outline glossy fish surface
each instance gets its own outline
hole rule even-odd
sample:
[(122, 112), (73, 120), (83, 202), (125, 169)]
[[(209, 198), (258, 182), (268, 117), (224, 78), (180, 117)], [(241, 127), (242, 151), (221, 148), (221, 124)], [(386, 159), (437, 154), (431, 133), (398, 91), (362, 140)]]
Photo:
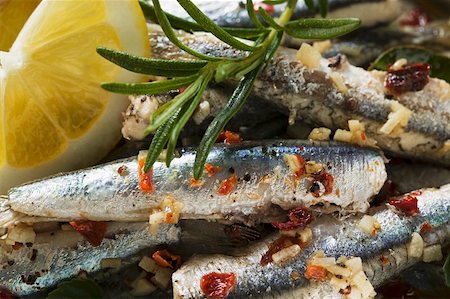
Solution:
[[(216, 146), (211, 152), (207, 160), (214, 173), (206, 172), (200, 182), (192, 182), (192, 167), (196, 152), (189, 149), (181, 151), (181, 157), (173, 160), (170, 168), (159, 162), (154, 165), (152, 173), (155, 192), (144, 192), (139, 188), (138, 160), (134, 157), (87, 169), (55, 176), (10, 189), (7, 199), (2, 200), (1, 222), (3, 226), (22, 221), (64, 221), (76, 219), (99, 221), (146, 221), (152, 209), (159, 208), (163, 199), (168, 197), (182, 204), (180, 215), (181, 219), (227, 219), (247, 222), (270, 221), (277, 215), (286, 215), (284, 211), (301, 205), (326, 212), (340, 210), (351, 212), (365, 212), (369, 206), (369, 201), (381, 188), (386, 178), (386, 172), (382, 156), (376, 151), (333, 142), (313, 143), (306, 141), (266, 141), (262, 142), (246, 142), (231, 146)], [(304, 173), (297, 173), (288, 165), (292, 162), (305, 168), (296, 169)]]
[(260, 261), (269, 248), (269, 243), (281, 236), (276, 234), (254, 245), (240, 257), (235, 257), (220, 255), (199, 255), (186, 263), (172, 276), (175, 298), (204, 298), (205, 294), (200, 288), (200, 282), (203, 276), (213, 272), (220, 273), (235, 273), (236, 284), (227, 298), (239, 298), (251, 296), (266, 298), (341, 298), (341, 294), (328, 281), (320, 282), (309, 281), (304, 276), (308, 261), (317, 251), (322, 251), (328, 257), (338, 258), (342, 256), (349, 257), (360, 257), (363, 262), (363, 271), (373, 286), (376, 287), (422, 259), (408, 254), (408, 244), (414, 232), (419, 232), (423, 223), (428, 222), (432, 227), (431, 232), (422, 234), (426, 246), (437, 245), (445, 246), (450, 240), (450, 184), (437, 189), (423, 189), (410, 194), (418, 199), (419, 214), (412, 216), (405, 216), (385, 206), (371, 209), (368, 214), (376, 218), (380, 225), (380, 230), (374, 235), (363, 232), (357, 225), (362, 216), (357, 216), (341, 219), (330, 216), (322, 216), (311, 224), (312, 240), (299, 254), (280, 265), (273, 262), (263, 266)]

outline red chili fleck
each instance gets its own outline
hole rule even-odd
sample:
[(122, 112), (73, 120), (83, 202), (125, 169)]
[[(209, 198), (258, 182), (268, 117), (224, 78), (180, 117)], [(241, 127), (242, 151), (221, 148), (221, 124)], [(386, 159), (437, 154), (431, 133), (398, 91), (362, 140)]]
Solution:
[(429, 77), (431, 66), (427, 64), (423, 63), (406, 64), (402, 69), (394, 70), (390, 67), (388, 69), (384, 84), (387, 90), (387, 93), (391, 95), (398, 95), (406, 92), (415, 91), (419, 91), (423, 89), (429, 81)]
[(139, 172), (138, 170), (139, 176), (139, 184), (141, 191), (148, 193), (156, 191), (153, 183), (152, 174), (152, 170), (151, 168), (148, 172), (144, 173), (143, 169), (144, 169), (145, 162), (142, 158), (142, 160), (139, 160)]
[(202, 187), (200, 186), (204, 185), (204, 181), (202, 179), (196, 180), (195, 178), (191, 178), (190, 181), (191, 186), (194, 187)]
[(269, 248), (267, 252), (261, 257), (260, 263), (263, 267), (271, 262), (272, 262), (272, 255), (278, 252), (283, 249), (293, 245), (296, 244), (300, 246), (301, 248), (305, 248), (306, 247), (306, 243), (302, 243), (298, 238), (287, 236), (282, 236), (280, 237), (269, 244)]
[(11, 292), (7, 289), (4, 287), (0, 286), (0, 299), (11, 299), (15, 298)]
[(420, 234), (424, 234), (430, 232), (431, 232), (433, 227), (432, 226), (429, 222), (425, 222), (421, 225), (420, 230)]
[(214, 272), (207, 274), (202, 277), (200, 283), (200, 287), (203, 293), (207, 298), (214, 299), (219, 299), (226, 298), (236, 285), (236, 275), (233, 273), (221, 273)]
[(360, 136), (362, 141), (366, 141), (366, 134), (363, 132), (361, 132)]
[(403, 213), (408, 216), (413, 216), (419, 213), (420, 211), (418, 207), (418, 201), (416, 196), (420, 195), (423, 193), (420, 191), (416, 191), (410, 193), (399, 199), (393, 199), (388, 202), (391, 205), (395, 207), (395, 208)]
[(274, 5), (266, 4), (262, 2), (257, 2), (256, 4), (255, 2), (253, 7), (255, 12), (259, 12), (258, 11), (260, 7), (265, 10), (268, 14), (272, 14), (275, 12), (275, 8)]
[(237, 179), (236, 175), (232, 175), (231, 177), (222, 181), (218, 189), (217, 193), (220, 195), (227, 195), (232, 192), (232, 191), (235, 187), (237, 183)]
[(382, 255), (381, 257), (380, 255), (380, 261), (384, 266), (389, 264), (389, 258), (386, 256)]
[(306, 172), (305, 167), (305, 161), (300, 155), (296, 154), (295, 155), (300, 165), (300, 169), (295, 172), (295, 175), (299, 178), (301, 178), (305, 173)]
[(431, 21), (431, 17), (423, 11), (419, 9), (415, 9), (411, 10), (405, 17), (400, 20), (400, 25), (405, 26), (424, 26), (430, 22)]
[(237, 144), (242, 142), (242, 139), (239, 134), (231, 131), (226, 130), (221, 132), (217, 139), (217, 142), (222, 142), (222, 141), (226, 144)]
[(83, 220), (79, 221), (72, 221), (68, 223), (79, 233), (84, 236), (91, 245), (95, 247), (99, 246), (104, 238), (107, 228), (107, 222), (86, 221)]
[(204, 167), (207, 172), (209, 176), (210, 177), (214, 176), (216, 173), (221, 171), (222, 169), (222, 167), (220, 166), (213, 166), (213, 165), (209, 163), (205, 163), (205, 165)]
[(152, 257), (156, 263), (160, 266), (164, 268), (178, 269), (181, 265), (182, 261), (181, 257), (178, 255), (173, 254), (167, 250), (165, 249), (163, 250), (159, 250), (153, 253)]
[(288, 215), (289, 219), (287, 222), (272, 222), (272, 225), (276, 228), (280, 230), (290, 230), (305, 227), (309, 224), (315, 219), (313, 214), (309, 209), (301, 207), (298, 207), (291, 210)]
[(306, 279), (312, 279), (323, 282), (324, 281), (327, 279), (327, 271), (324, 267), (320, 266), (312, 265), (308, 265), (307, 267), (304, 275)]

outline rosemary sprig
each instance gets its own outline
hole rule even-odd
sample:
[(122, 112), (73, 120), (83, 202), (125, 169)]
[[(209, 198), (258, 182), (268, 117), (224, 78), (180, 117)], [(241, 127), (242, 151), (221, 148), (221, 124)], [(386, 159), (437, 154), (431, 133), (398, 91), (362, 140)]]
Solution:
[[(159, 24), (169, 40), (181, 49), (199, 59), (195, 61), (179, 61), (138, 57), (110, 49), (100, 48), (96, 51), (105, 58), (126, 69), (134, 72), (169, 77), (166, 81), (140, 83), (103, 83), (102, 87), (112, 92), (131, 94), (156, 94), (186, 88), (174, 98), (161, 106), (153, 115), (144, 134), (155, 133), (150, 146), (144, 170), (148, 171), (153, 165), (164, 148), (166, 148), (166, 163), (169, 167), (172, 160), (180, 133), (196, 109), (209, 82), (214, 79), (217, 83), (230, 79), (237, 79), (239, 82), (227, 104), (217, 115), (207, 129), (199, 145), (193, 170), (194, 178), (199, 179), (202, 175), (205, 162), (210, 151), (218, 136), (228, 122), (242, 107), (249, 96), (257, 76), (271, 60), (279, 46), (284, 34), (299, 38), (318, 39), (332, 38), (349, 32), (359, 27), (359, 20), (350, 18), (342, 19), (310, 19), (290, 20), (298, 0), (267, 0), (262, 2), (271, 5), (287, 4), (280, 18), (275, 19), (261, 8), (255, 13), (252, 0), (246, 0), (248, 14), (256, 28), (222, 28), (218, 26), (204, 14), (189, 0), (177, 0), (194, 21), (188, 21), (169, 14), (163, 11), (158, 0), (152, 0), (153, 6), (141, 0), (140, 3), (146, 18)], [(178, 38), (174, 29), (181, 29), (187, 31), (207, 31), (234, 48), (246, 51), (248, 55), (241, 58), (215, 57), (198, 52), (183, 44)], [(327, 1), (318, 0), (319, 11), (323, 14), (327, 7)], [(313, 0), (305, 0), (308, 8), (315, 9)], [(245, 42), (238, 38), (247, 38), (250, 42)]]

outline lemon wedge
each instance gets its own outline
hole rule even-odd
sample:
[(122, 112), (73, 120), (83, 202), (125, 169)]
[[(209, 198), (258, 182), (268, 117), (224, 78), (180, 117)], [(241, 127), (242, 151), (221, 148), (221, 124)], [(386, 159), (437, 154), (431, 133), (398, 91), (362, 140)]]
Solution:
[(106, 92), (99, 86), (101, 82), (108, 81), (135, 82), (145, 78), (119, 68), (96, 54), (96, 48), (100, 46), (121, 50), (138, 56), (148, 56), (150, 51), (148, 42), (146, 22), (137, 0), (118, 1), (114, 0), (83, 0), (61, 1), (44, 0), (38, 6), (27, 21), (14, 42), (9, 52), (0, 52), (0, 195), (12, 186), (36, 178), (62, 171), (85, 167), (95, 163), (114, 147), (120, 138), (121, 115), (128, 103), (126, 97)]
[(39, 4), (40, 0), (0, 0), (0, 51), (6, 51), (10, 48), (19, 32), (28, 18), (36, 7)]

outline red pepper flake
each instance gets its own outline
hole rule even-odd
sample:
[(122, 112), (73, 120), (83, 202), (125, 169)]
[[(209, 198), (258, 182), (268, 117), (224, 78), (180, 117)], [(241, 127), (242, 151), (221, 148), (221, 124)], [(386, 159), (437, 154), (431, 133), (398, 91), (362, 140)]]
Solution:
[(305, 278), (310, 280), (311, 279), (312, 279), (323, 282), (324, 281), (327, 279), (327, 271), (324, 267), (320, 266), (312, 265), (308, 265), (304, 274)]
[(385, 266), (389, 264), (389, 258), (386, 256), (382, 255), (381, 257), (380, 255), (380, 262), (383, 263), (381, 264)]
[(15, 298), (11, 292), (9, 290), (2, 286), (0, 286), (0, 299), (11, 299)]
[(289, 220), (286, 222), (272, 222), (272, 225), (276, 228), (280, 230), (289, 230), (306, 227), (309, 224), (315, 219), (313, 214), (309, 209), (301, 207), (298, 207), (291, 210), (288, 215)]
[(236, 286), (236, 275), (233, 273), (221, 273), (213, 272), (208, 274), (207, 274), (202, 277), (200, 283), (200, 287), (203, 293), (207, 298), (212, 299), (219, 299), (226, 298), (229, 294)]
[(295, 155), (300, 165), (300, 169), (295, 172), (295, 175), (299, 178), (300, 178), (304, 175), (306, 171), (305, 166), (305, 161), (300, 155), (296, 154)]
[(153, 253), (152, 257), (157, 264), (161, 267), (166, 268), (177, 269), (181, 266), (182, 260), (180, 256), (178, 255), (173, 254), (167, 250), (165, 249), (163, 250), (159, 250)]
[(431, 17), (423, 11), (417, 8), (410, 11), (409, 12), (405, 17), (400, 20), (400, 25), (405, 26), (424, 26), (430, 22), (431, 21)]
[(420, 234), (422, 235), (426, 233), (431, 232), (433, 227), (432, 226), (429, 222), (425, 222), (421, 225), (420, 230)]
[(192, 187), (200, 187), (204, 185), (204, 181), (202, 179), (196, 180), (196, 179), (192, 177), (190, 180), (190, 183)]
[(305, 150), (304, 146), (300, 146), (299, 149), (299, 150), (303, 152)]
[(84, 236), (87, 240), (92, 246), (96, 247), (100, 245), (106, 233), (107, 225), (107, 222), (86, 221), (83, 220), (79, 221), (72, 221), (68, 223), (79, 233)]
[(145, 163), (144, 159), (140, 160), (139, 161), (139, 172), (138, 170), (139, 178), (139, 184), (141, 191), (148, 193), (156, 191), (153, 183), (152, 174), (152, 169), (145, 173), (143, 171)]
[(365, 132), (361, 132), (360, 135), (360, 137), (362, 141), (366, 141), (366, 136)]
[(430, 64), (420, 63), (415, 63), (413, 64), (407, 64), (402, 68), (398, 70), (393, 70), (390, 66), (388, 69), (384, 84), (387, 90), (387, 93), (391, 95), (398, 95), (406, 92), (415, 91), (419, 91), (423, 89), (429, 81), (429, 76), (431, 68)]
[(260, 263), (263, 267), (264, 266), (272, 262), (272, 255), (278, 252), (283, 249), (291, 246), (295, 244), (299, 245), (301, 248), (305, 248), (307, 243), (303, 243), (297, 238), (289, 236), (282, 236), (280, 237), (269, 244), (269, 248), (267, 252), (261, 257)]
[(230, 178), (223, 180), (220, 185), (217, 192), (220, 195), (226, 195), (230, 194), (235, 187), (237, 183), (237, 179), (236, 175), (233, 174)]
[(415, 191), (408, 194), (403, 197), (404, 198), (390, 200), (388, 203), (393, 206), (398, 210), (408, 216), (413, 216), (419, 213), (420, 211), (418, 207), (418, 203), (417, 196), (421, 195), (423, 191)]
[(260, 7), (266, 11), (267, 13), (271, 15), (272, 14), (275, 12), (275, 8), (274, 5), (266, 4), (262, 2), (256, 2), (253, 7), (255, 12), (259, 12), (258, 11)]
[(333, 191), (333, 189), (334, 177), (330, 174), (326, 172), (323, 172), (315, 179), (320, 182), (324, 185), (325, 189), (324, 195), (329, 194)]
[(222, 141), (226, 144), (237, 144), (242, 142), (242, 139), (239, 134), (231, 131), (226, 130), (221, 132), (217, 139), (217, 142), (222, 142)]
[(213, 165), (209, 163), (205, 163), (204, 169), (205, 169), (209, 176), (210, 177), (214, 176), (216, 173), (221, 171), (222, 169), (222, 167), (220, 166), (213, 166)]

